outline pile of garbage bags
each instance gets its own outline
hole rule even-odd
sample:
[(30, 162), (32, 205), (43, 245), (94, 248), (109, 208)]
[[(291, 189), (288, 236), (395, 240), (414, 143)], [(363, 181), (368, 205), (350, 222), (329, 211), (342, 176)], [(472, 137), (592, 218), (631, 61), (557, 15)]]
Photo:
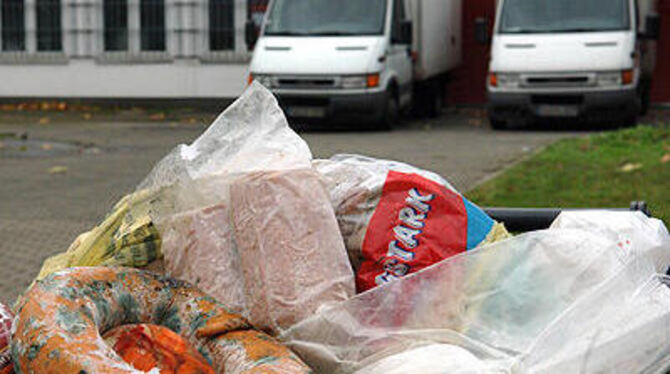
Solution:
[(36, 283), (74, 266), (149, 266), (172, 278), (189, 282), (255, 328), (279, 340), (315, 373), (504, 373), (619, 372), (661, 372), (670, 367), (670, 287), (664, 274), (670, 264), (670, 237), (663, 223), (640, 213), (593, 211), (562, 213), (549, 229), (513, 236), (437, 174), (402, 163), (354, 155), (337, 155), (327, 160), (314, 160), (306, 143), (291, 129), (272, 94), (256, 82), (191, 145), (180, 145), (158, 163), (134, 193), (121, 200), (102, 224), (77, 239), (67, 252), (46, 261)]

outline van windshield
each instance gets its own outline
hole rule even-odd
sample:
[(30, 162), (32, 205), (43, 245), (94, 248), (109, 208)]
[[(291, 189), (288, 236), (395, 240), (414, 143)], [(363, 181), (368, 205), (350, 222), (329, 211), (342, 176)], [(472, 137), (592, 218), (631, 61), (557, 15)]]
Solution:
[(630, 14), (628, 8), (629, 0), (555, 0), (549, 1), (527, 0), (505, 0), (502, 12), (499, 33), (545, 33), (613, 31), (630, 29)]
[(302, 36), (318, 36), (383, 35), (386, 15), (386, 6), (387, 0), (276, 0), (269, 12), (265, 30), (265, 35)]

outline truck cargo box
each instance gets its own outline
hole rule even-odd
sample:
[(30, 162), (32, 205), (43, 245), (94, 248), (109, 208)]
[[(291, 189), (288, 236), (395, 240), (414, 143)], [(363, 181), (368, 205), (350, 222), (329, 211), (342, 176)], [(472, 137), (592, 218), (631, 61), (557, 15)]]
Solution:
[(462, 57), (461, 52), (462, 48), (461, 31), (462, 7), (462, 0), (408, 0), (411, 10), (414, 30), (413, 49), (416, 53), (415, 76), (416, 80), (425, 80), (452, 70), (460, 64)]

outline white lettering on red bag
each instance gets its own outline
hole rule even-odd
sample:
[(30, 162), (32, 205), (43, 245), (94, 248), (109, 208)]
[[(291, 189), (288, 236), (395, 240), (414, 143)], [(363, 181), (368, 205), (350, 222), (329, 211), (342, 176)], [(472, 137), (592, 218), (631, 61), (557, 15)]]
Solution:
[(415, 272), (443, 259), (465, 251), (467, 238), (467, 214), (462, 197), (444, 186), (416, 174), (410, 174), (391, 171), (388, 175), (382, 191), (382, 196), (368, 226), (362, 248), (364, 260), (357, 275), (357, 286), (361, 292)]

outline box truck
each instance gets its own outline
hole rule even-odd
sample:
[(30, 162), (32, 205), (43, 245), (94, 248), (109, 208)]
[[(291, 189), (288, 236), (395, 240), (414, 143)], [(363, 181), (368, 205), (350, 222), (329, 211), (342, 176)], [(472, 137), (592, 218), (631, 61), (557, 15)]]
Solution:
[[(492, 127), (498, 129), (544, 117), (561, 118), (579, 118), (606, 120), (619, 125), (635, 124), (637, 116), (648, 109), (651, 79), (655, 60), (654, 41), (659, 35), (659, 18), (654, 9), (655, 0), (573, 0), (551, 1), (523, 0), (499, 0), (492, 41), (487, 89), (489, 116)], [(486, 23), (478, 23), (477, 38), (486, 40)]]
[(339, 122), (353, 128), (373, 125), (387, 128), (396, 121), (400, 113), (408, 109), (414, 103), (429, 114), (438, 114), (444, 99), (444, 82), (449, 72), (460, 64), (461, 58), (461, 0), (271, 0), (258, 40), (251, 25), (247, 29), (247, 44), (256, 44), (250, 67), (250, 81), (255, 79), (274, 93), (289, 117), (304, 121)]

